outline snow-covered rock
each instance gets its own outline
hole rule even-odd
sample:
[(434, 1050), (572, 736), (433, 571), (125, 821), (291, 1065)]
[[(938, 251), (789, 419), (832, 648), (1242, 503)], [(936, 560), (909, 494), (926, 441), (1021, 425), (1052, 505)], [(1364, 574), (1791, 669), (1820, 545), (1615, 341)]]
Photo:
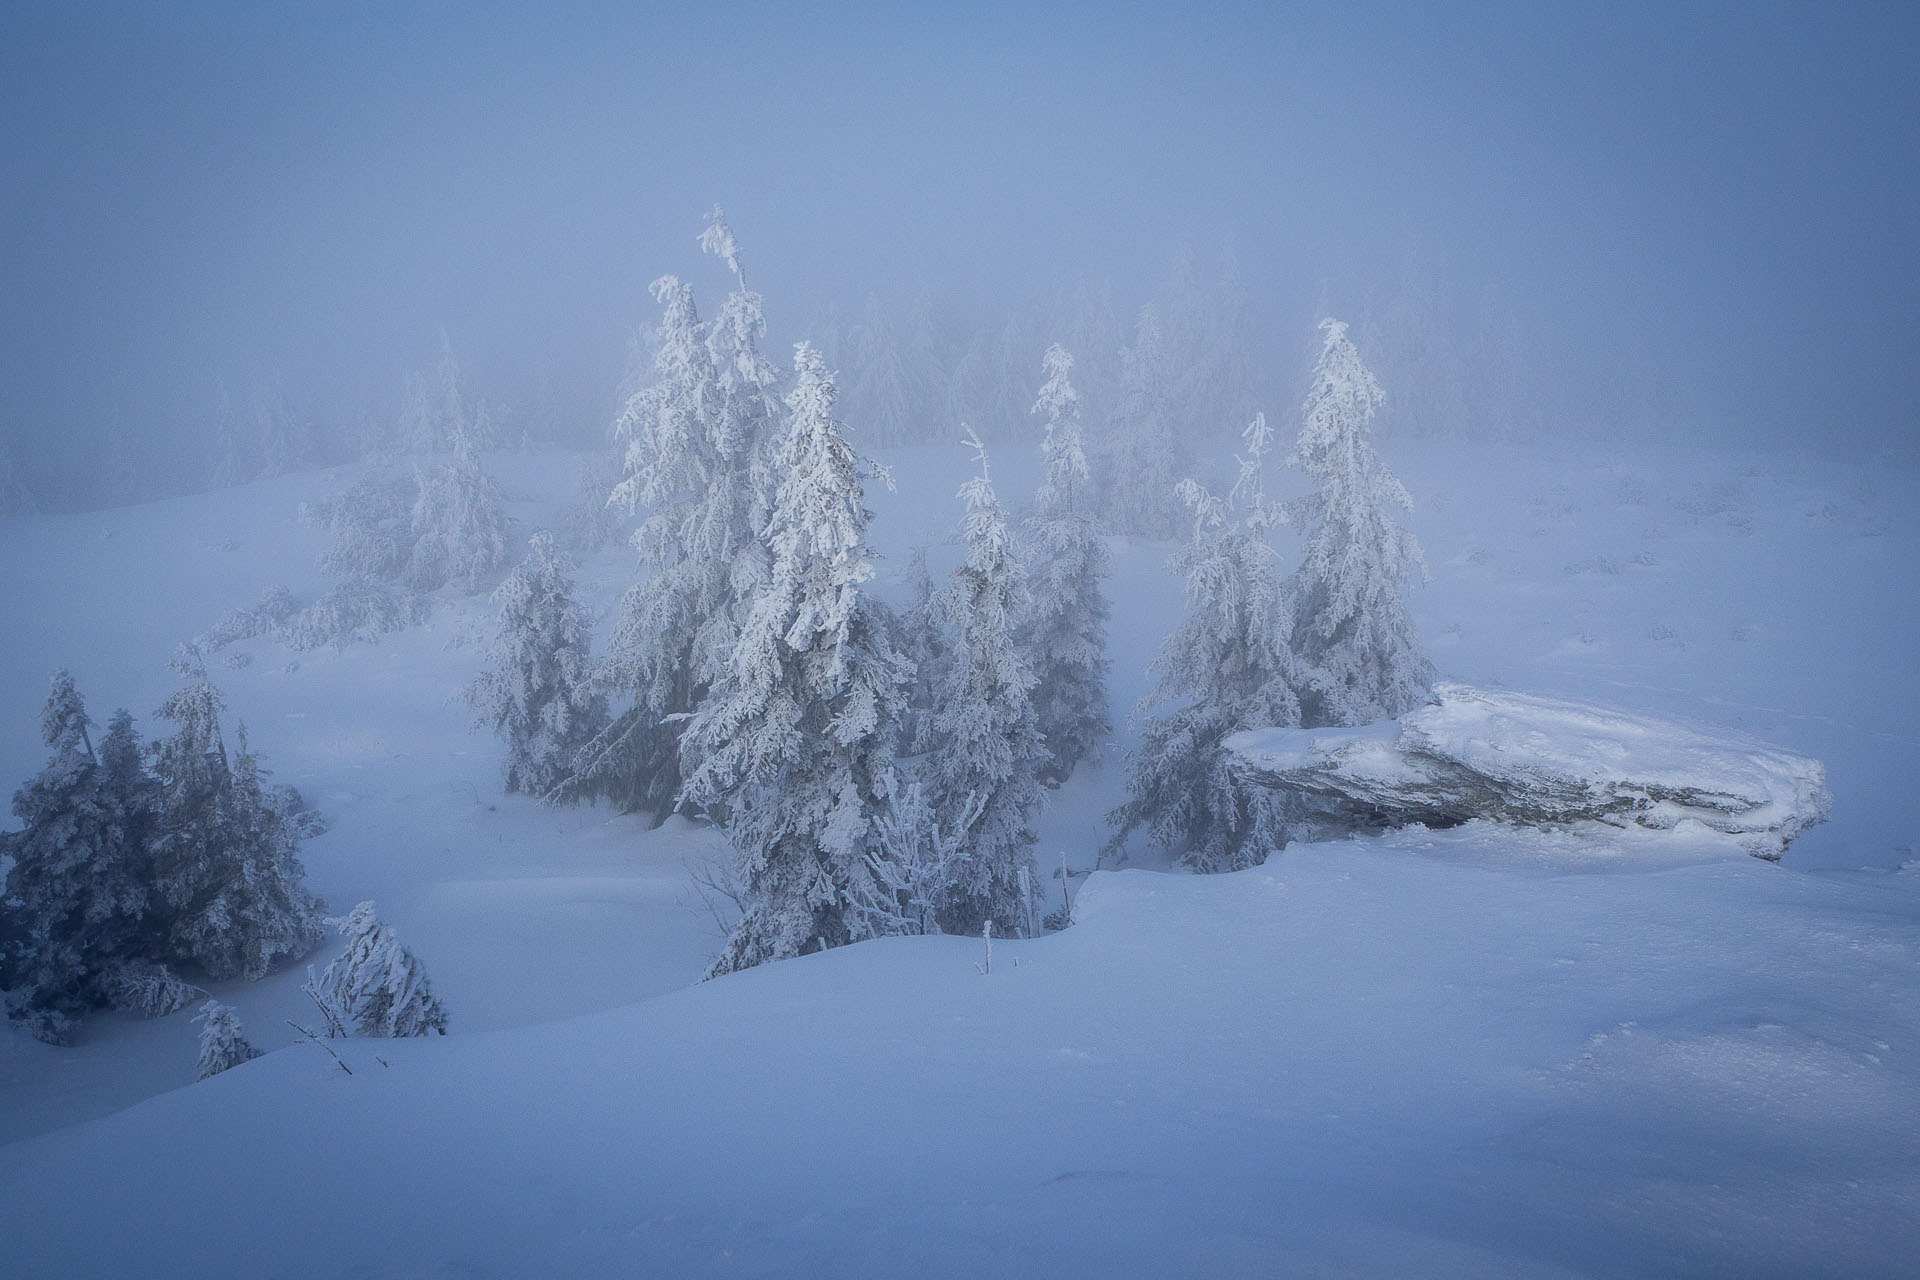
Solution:
[(1443, 829), (1477, 819), (1524, 826), (1562, 826), (1589, 823), (1670, 831), (1692, 822), (1752, 856), (1776, 861), (1794, 836), (1828, 817), (1832, 805), (1822, 764), (1737, 735), (1711, 734), (1684, 725), (1580, 702), (1441, 683), (1429, 704), (1397, 720), (1351, 729), (1265, 729), (1235, 734), (1225, 742), (1239, 769), (1257, 781), (1298, 792), (1332, 824), (1379, 831), (1418, 823)]

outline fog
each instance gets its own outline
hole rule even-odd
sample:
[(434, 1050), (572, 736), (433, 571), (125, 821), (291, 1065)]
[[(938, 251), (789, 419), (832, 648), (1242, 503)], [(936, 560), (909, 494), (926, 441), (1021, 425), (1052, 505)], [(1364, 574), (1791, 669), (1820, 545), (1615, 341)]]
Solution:
[[(1338, 313), (1365, 334), (1484, 352), (1491, 331), (1515, 374), (1452, 404), (1448, 434), (1561, 432), (1803, 442), (1857, 453), (1907, 447), (1920, 403), (1920, 258), (1911, 229), (1920, 189), (1920, 19), (1896, 6), (1590, 6), (1252, 6), (1193, 15), (1137, 6), (1017, 7), (944, 14), (738, 6), (670, 13), (574, 5), (531, 15), (489, 6), (12, 5), (0, 17), (0, 460), (44, 507), (205, 488), (215, 420), (265, 405), (308, 424), (328, 461), (398, 410), (405, 379), (452, 351), (468, 384), (527, 437), (584, 444), (605, 430), (633, 333), (655, 313), (645, 285), (675, 271), (717, 296), (726, 279), (694, 246), (705, 210), (724, 204), (773, 323), (771, 352), (867, 306), (930, 308), (945, 335), (997, 329), (1018, 308), (1072, 290), (1105, 299), (1121, 341), (1185, 252), (1210, 282), (1231, 262), (1244, 295), (1261, 408), (1291, 412), (1316, 318)], [(1393, 429), (1437, 432), (1419, 362), (1384, 359), (1383, 380), (1406, 408)]]

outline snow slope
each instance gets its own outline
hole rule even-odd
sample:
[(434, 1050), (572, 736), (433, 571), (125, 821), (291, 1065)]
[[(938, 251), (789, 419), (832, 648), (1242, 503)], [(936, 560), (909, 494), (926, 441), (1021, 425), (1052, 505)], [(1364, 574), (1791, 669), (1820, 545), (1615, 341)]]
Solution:
[(604, 1014), (522, 1030), (348, 1047), (349, 1078), (316, 1049), (291, 1048), (109, 1118), (5, 1149), (0, 1188), (17, 1274), (166, 1276), (1401, 1275), (1567, 1274), (1898, 1275), (1920, 1245), (1920, 1101), (1919, 880), (1787, 876), (1754, 861), (1607, 877), (1469, 864), (1402, 840), (1305, 847), (1265, 869), (1208, 880), (1132, 871), (1096, 875), (1067, 934), (998, 946), (988, 975), (975, 939), (894, 939), (757, 970)]
[[(1626, 845), (1604, 860), (1476, 829), (1289, 850), (1260, 871), (1205, 880), (1134, 870), (1092, 879), (1068, 934), (997, 944), (992, 977), (976, 973), (977, 940), (873, 943), (690, 988), (717, 939), (687, 880), (721, 845), (713, 832), (501, 797), (495, 744), (472, 736), (453, 694), (475, 671), (485, 600), (448, 600), (429, 626), (368, 647), (300, 655), (249, 641), (250, 665), (214, 673), (269, 767), (304, 790), (335, 823), (303, 851), (313, 885), (341, 911), (369, 896), (430, 969), (453, 1017), (446, 1040), (350, 1047), (351, 1079), (282, 1025), (306, 1014), (297, 971), (217, 988), (269, 1056), (196, 1086), (192, 1025), (98, 1017), (71, 1051), (1, 1034), (0, 1258), (17, 1275), (930, 1274), (1900, 1274), (1916, 1252), (1916, 896), (1909, 789), (1916, 762), (1914, 473), (1907, 461), (1846, 465), (1803, 458), (1386, 446), (1413, 493), (1434, 580), (1412, 602), (1440, 671), (1477, 685), (1584, 699), (1761, 738), (1826, 764), (1835, 813), (1792, 845), (1783, 864), (1669, 866)], [(172, 646), (276, 581), (313, 595), (319, 536), (294, 522), (296, 504), (351, 479), (312, 473), (142, 508), (0, 522), (0, 592), (8, 602), (0, 708), (0, 783), (17, 783), (43, 763), (34, 723), (52, 667), (70, 665), (97, 719), (125, 703), (150, 733)], [(951, 566), (966, 452), (956, 447), (895, 455), (898, 492), (872, 492), (883, 589), (903, 596), (908, 547), (931, 542), (936, 574)], [(1144, 666), (1182, 607), (1161, 546), (1116, 539), (1113, 642), (1116, 721), (1145, 688)], [(1043, 872), (1066, 851), (1080, 886), (1121, 781), (1125, 727), (1041, 817)], [(554, 521), (572, 494), (572, 458), (518, 453), (493, 459), (524, 529)], [(614, 550), (584, 564), (580, 581), (604, 625), (631, 568)], [(994, 475), (1008, 497), (1031, 492), (1038, 467), (998, 450)]]

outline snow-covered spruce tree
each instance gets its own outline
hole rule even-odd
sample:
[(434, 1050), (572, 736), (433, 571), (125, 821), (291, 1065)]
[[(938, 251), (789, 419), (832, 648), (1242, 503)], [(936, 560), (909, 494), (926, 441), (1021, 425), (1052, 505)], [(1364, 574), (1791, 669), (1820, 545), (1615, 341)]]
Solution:
[(744, 910), (708, 972), (711, 977), (871, 936), (873, 927), (860, 905), (874, 900), (874, 825), (903, 710), (910, 665), (894, 646), (892, 622), (863, 586), (873, 577), (859, 463), (833, 415), (835, 387), (817, 351), (803, 342), (795, 353), (796, 383), (786, 400), (792, 417), (773, 469), (780, 479), (762, 535), (771, 563), (729, 661), (687, 728), (687, 801), (723, 812), (745, 893)]
[(223, 383), (219, 390), (219, 406), (216, 414), (209, 478), (212, 489), (224, 489), (244, 483), (259, 475), (259, 469), (240, 436), (238, 416)]
[(168, 963), (194, 963), (212, 977), (262, 977), (278, 960), (306, 955), (321, 940), (321, 905), (303, 885), (304, 870), (297, 856), (299, 836), (281, 793), (269, 789), (241, 728), (235, 753), (229, 756), (220, 729), (221, 700), (196, 658), (175, 663), (188, 683), (165, 701), (158, 713), (179, 727), (173, 735), (156, 741), (149, 752), (161, 797), (152, 845), (154, 908), (149, 917), (149, 954)]
[(1279, 515), (1264, 497), (1260, 468), (1272, 436), (1262, 416), (1247, 429), (1239, 481), (1225, 500), (1187, 479), (1179, 488), (1193, 515), (1193, 535), (1170, 562), (1185, 577), (1188, 616), (1162, 646), (1151, 667), (1159, 679), (1140, 709), (1169, 708), (1147, 718), (1128, 771), (1128, 799), (1108, 815), (1114, 833), (1103, 852), (1117, 853), (1137, 828), (1197, 871), (1227, 871), (1257, 864), (1285, 841), (1285, 814), (1277, 792), (1243, 783), (1230, 768), (1219, 744), (1230, 734), (1244, 729), (1300, 724), (1302, 674), (1288, 648), (1289, 625), (1268, 535)]
[(42, 718), (42, 738), (54, 754), (45, 768), (13, 796), (13, 811), (23, 824), (21, 831), (0, 834), (0, 859), (11, 863), (0, 904), (0, 984), (11, 993), (11, 1015), (43, 1041), (65, 1044), (76, 1016), (117, 1002), (115, 975), (141, 954), (141, 923), (149, 908), (148, 836), (156, 812), (156, 790), (144, 771), (130, 715), (116, 713), (96, 752), (83, 704), (68, 672), (56, 672)]
[(332, 540), (320, 560), (321, 568), (338, 579), (313, 605), (274, 624), (274, 632), (299, 649), (378, 640), (381, 636), (425, 620), (428, 602), (399, 581), (411, 562), (418, 539), (412, 516), (421, 495), (418, 480), (410, 474), (374, 473), (344, 491), (300, 508), (303, 522), (330, 532)]
[(729, 470), (716, 448), (709, 419), (719, 396), (704, 326), (696, 310), (692, 287), (669, 275), (654, 281), (650, 291), (663, 308), (654, 355), (655, 380), (630, 396), (613, 430), (625, 450), (623, 476), (603, 501), (630, 513), (644, 507), (648, 515), (631, 539), (640, 556), (642, 575), (625, 593), (601, 682), (629, 705), (583, 748), (574, 772), (554, 792), (561, 800), (606, 798), (625, 811), (645, 809), (659, 822), (671, 813), (681, 782), (678, 752), (680, 718), (690, 713), (697, 700), (694, 649), (701, 622), (729, 598), (723, 565), (700, 554), (730, 548), (739, 531), (708, 506)]
[(861, 321), (849, 336), (853, 355), (848, 399), (859, 411), (875, 445), (894, 445), (906, 441), (910, 428), (912, 395), (900, 337), (878, 296), (869, 294)]
[(401, 1038), (446, 1033), (447, 1013), (439, 999), (433, 995), (424, 965), (398, 940), (392, 928), (377, 918), (373, 901), (363, 901), (346, 917), (329, 921), (346, 939), (346, 948), (307, 989), (350, 1033), (366, 1037)]
[(452, 460), (417, 474), (418, 495), (409, 518), (414, 541), (402, 578), (415, 591), (432, 591), (451, 582), (470, 595), (479, 592), (507, 560), (507, 519), (499, 486), (482, 469), (470, 438), (463, 433), (455, 436)]
[(475, 440), (483, 446), (495, 443), (480, 434), (482, 411), (470, 405), (449, 337), (442, 331), (440, 357), (431, 374), (417, 372), (407, 377), (402, 408), (396, 429), (396, 442), (401, 452), (417, 456), (455, 452), (461, 440)]
[(757, 349), (766, 328), (761, 297), (747, 288), (737, 244), (718, 208), (700, 239), (701, 247), (725, 260), (737, 284), (711, 325), (699, 320), (691, 287), (668, 275), (651, 287), (664, 310), (654, 360), (655, 381), (630, 398), (615, 428), (626, 448), (624, 477), (609, 499), (629, 511), (645, 507), (648, 516), (633, 538), (645, 573), (624, 596), (601, 682), (629, 705), (580, 752), (578, 770), (555, 791), (556, 799), (607, 799), (626, 811), (646, 809), (660, 822), (673, 812), (683, 791), (682, 727), (726, 668), (753, 597), (766, 577), (766, 549), (757, 536), (766, 520), (767, 460), (781, 433), (782, 410), (775, 392), (779, 374)]
[(1338, 320), (1325, 320), (1321, 326), (1326, 339), (1302, 411), (1303, 425), (1291, 464), (1305, 470), (1317, 483), (1316, 491), (1287, 505), (1287, 518), (1303, 532), (1302, 558), (1285, 587), (1294, 654), (1316, 675), (1310, 688), (1302, 690), (1302, 717), (1306, 726), (1357, 725), (1402, 714), (1420, 704), (1434, 676), (1406, 609), (1405, 593), (1411, 580), (1426, 573), (1425, 560), (1412, 534), (1397, 523), (1396, 512), (1412, 508), (1406, 489), (1385, 466), (1369, 441), (1369, 422), (1384, 396)]
[(345, 580), (390, 581), (399, 578), (410, 558), (416, 536), (412, 524), (412, 512), (419, 498), (419, 485), (411, 475), (376, 473), (367, 476), (344, 491), (302, 506), (300, 514), (303, 523), (325, 530), (333, 539), (320, 558), (320, 567), (329, 574)]
[(1105, 478), (1101, 488), (1109, 523), (1116, 529), (1148, 538), (1172, 539), (1180, 529), (1181, 513), (1168, 478), (1188, 475), (1192, 467), (1175, 422), (1167, 357), (1155, 308), (1149, 305), (1140, 311), (1133, 344), (1123, 353), (1121, 390), (1103, 455)]
[(543, 529), (532, 536), (529, 555), (496, 590), (493, 598), (499, 612), (496, 632), (486, 666), (464, 693), (477, 715), (474, 728), (495, 732), (506, 743), (505, 790), (542, 796), (571, 774), (579, 749), (606, 725), (606, 701), (593, 685), (590, 658), (590, 619), (574, 598), (573, 565), (556, 549), (552, 535)]
[(242, 1024), (234, 1008), (215, 999), (208, 999), (194, 1020), (201, 1025), (197, 1075), (196, 1080), (204, 1080), (247, 1061), (260, 1057), (261, 1053), (242, 1035)]
[(311, 464), (317, 448), (311, 423), (286, 405), (277, 374), (258, 394), (255, 404), (255, 428), (258, 439), (258, 454), (262, 461), (262, 475), (280, 475), (299, 470)]
[(1036, 679), (1033, 702), (1049, 757), (1039, 773), (1043, 784), (1060, 786), (1108, 730), (1105, 689), (1107, 604), (1102, 587), (1108, 572), (1108, 554), (1094, 527), (1090, 478), (1082, 441), (1078, 396), (1069, 378), (1074, 359), (1057, 344), (1046, 351), (1042, 366), (1048, 377), (1032, 410), (1047, 417), (1042, 451), (1048, 470), (1027, 525), (1032, 595), (1021, 625), (1021, 640)]
[(1027, 603), (1027, 578), (1004, 513), (992, 488), (985, 447), (970, 433), (981, 470), (959, 490), (967, 508), (963, 526), (967, 557), (942, 593), (940, 607), (951, 638), (950, 660), (934, 701), (933, 742), (923, 770), (940, 824), (963, 840), (966, 851), (942, 895), (938, 919), (944, 932), (974, 934), (989, 920), (1003, 937), (1019, 933), (1028, 916), (1020, 869), (1032, 880), (1032, 816), (1042, 799), (1039, 772), (1049, 758), (1033, 703), (1034, 673), (1013, 631)]

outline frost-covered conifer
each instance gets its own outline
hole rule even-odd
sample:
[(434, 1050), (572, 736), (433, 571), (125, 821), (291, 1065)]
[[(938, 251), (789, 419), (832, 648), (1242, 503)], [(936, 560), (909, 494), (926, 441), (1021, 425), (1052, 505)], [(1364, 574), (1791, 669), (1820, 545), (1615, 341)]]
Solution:
[(56, 672), (42, 719), (43, 740), (54, 754), (45, 768), (13, 796), (13, 811), (23, 824), (21, 831), (0, 834), (0, 860), (11, 861), (0, 903), (0, 985), (11, 992), (12, 1016), (44, 1041), (64, 1044), (76, 1015), (116, 1003), (115, 975), (140, 952), (142, 921), (149, 908), (148, 839), (158, 797), (143, 768), (131, 718), (123, 710), (114, 716), (96, 752), (83, 703), (68, 673)]
[(1159, 679), (1140, 709), (1170, 708), (1147, 719), (1128, 771), (1128, 799), (1108, 816), (1114, 832), (1106, 851), (1119, 851), (1130, 833), (1144, 827), (1153, 840), (1199, 871), (1226, 871), (1257, 864), (1285, 840), (1284, 815), (1275, 791), (1246, 785), (1229, 769), (1220, 742), (1242, 729), (1300, 724), (1299, 688), (1305, 682), (1287, 646), (1289, 627), (1268, 535), (1278, 516), (1262, 494), (1261, 465), (1272, 436), (1261, 416), (1244, 433), (1248, 448), (1235, 489), (1223, 500), (1190, 479), (1180, 484), (1181, 496), (1193, 513), (1193, 535), (1171, 561), (1185, 579), (1189, 615), (1163, 644), (1151, 667)]
[(1048, 378), (1032, 411), (1047, 416), (1043, 448), (1048, 473), (1026, 525), (1031, 563), (1031, 600), (1022, 623), (1021, 638), (1036, 680), (1033, 702), (1049, 758), (1041, 770), (1041, 781), (1051, 786), (1061, 785), (1109, 728), (1106, 712), (1106, 627), (1108, 612), (1103, 586), (1108, 570), (1108, 554), (1094, 527), (1089, 471), (1083, 447), (1078, 396), (1069, 378), (1074, 359), (1057, 344), (1048, 349), (1042, 363)]
[(579, 770), (559, 788), (559, 798), (607, 798), (625, 810), (647, 809), (660, 821), (673, 811), (683, 791), (682, 726), (726, 668), (752, 600), (766, 578), (766, 549), (758, 536), (767, 519), (768, 458), (782, 430), (776, 371), (757, 349), (766, 329), (760, 296), (747, 288), (734, 235), (717, 208), (700, 239), (701, 247), (726, 262), (737, 284), (710, 325), (698, 317), (691, 288), (669, 275), (655, 282), (652, 292), (664, 309), (654, 361), (655, 381), (628, 400), (615, 431), (626, 446), (625, 475), (610, 499), (630, 512), (644, 507), (648, 518), (633, 538), (646, 574), (625, 594), (603, 677), (607, 688), (630, 704), (581, 751)]
[(154, 903), (150, 951), (169, 963), (192, 962), (214, 978), (263, 976), (277, 960), (305, 955), (320, 941), (321, 905), (305, 887), (297, 851), (299, 836), (285, 803), (285, 793), (268, 789), (242, 728), (235, 753), (229, 756), (220, 728), (221, 699), (196, 660), (176, 664), (188, 683), (164, 702), (158, 713), (178, 726), (176, 733), (153, 743), (150, 754), (161, 797), (152, 846)]
[(402, 578), (416, 591), (431, 591), (452, 583), (471, 595), (480, 591), (507, 559), (507, 520), (499, 487), (482, 469), (470, 439), (464, 433), (456, 437), (451, 461), (417, 474), (418, 495), (409, 518), (414, 541)]
[(486, 667), (466, 691), (466, 701), (478, 712), (474, 728), (494, 731), (506, 743), (505, 786), (508, 791), (543, 796), (570, 775), (579, 748), (606, 725), (605, 699), (593, 686), (590, 658), (590, 620), (573, 595), (572, 565), (555, 547), (552, 535), (543, 529), (532, 536), (530, 554), (493, 594), (499, 620)]
[(859, 463), (833, 416), (835, 387), (817, 351), (803, 342), (795, 352), (796, 384), (786, 399), (792, 418), (774, 464), (780, 480), (762, 536), (771, 563), (730, 659), (687, 729), (687, 800), (724, 811), (745, 892), (744, 911), (711, 968), (710, 976), (857, 940), (873, 931), (859, 904), (873, 900), (873, 825), (903, 710), (909, 664), (894, 646), (891, 621), (863, 587), (872, 577)]
[(952, 645), (945, 676), (935, 698), (932, 745), (922, 774), (935, 795), (934, 807), (943, 826), (963, 840), (966, 851), (943, 893), (938, 920), (944, 932), (972, 934), (989, 920), (1006, 936), (1017, 933), (1028, 916), (1020, 869), (1032, 870), (1032, 816), (1041, 799), (1039, 772), (1049, 758), (1033, 703), (1034, 674), (1013, 632), (1027, 601), (1026, 575), (990, 480), (986, 452), (976, 436), (969, 436), (982, 470), (959, 490), (967, 508), (963, 526), (967, 556), (940, 597)]
[(234, 1008), (215, 999), (208, 999), (194, 1020), (201, 1025), (198, 1062), (197, 1080), (204, 1080), (247, 1061), (260, 1057), (261, 1053), (242, 1035), (242, 1024)]
[(902, 443), (909, 430), (911, 393), (909, 389), (909, 377), (898, 334), (878, 296), (869, 295), (861, 323), (851, 333), (853, 364), (849, 398), (858, 408), (876, 446)]
[(424, 965), (397, 939), (393, 929), (377, 918), (372, 900), (358, 904), (347, 917), (330, 921), (346, 939), (345, 951), (332, 961), (308, 990), (353, 1034), (370, 1037), (402, 1038), (446, 1033), (448, 1014), (432, 991)]
[(1123, 531), (1154, 539), (1170, 539), (1177, 534), (1182, 516), (1169, 479), (1190, 474), (1191, 464), (1179, 434), (1171, 398), (1171, 378), (1156, 309), (1149, 305), (1140, 311), (1133, 344), (1123, 353), (1121, 390), (1108, 439), (1103, 494), (1110, 524)]
[(1414, 536), (1398, 524), (1396, 512), (1412, 507), (1406, 490), (1381, 461), (1369, 440), (1369, 422), (1384, 396), (1338, 320), (1323, 321), (1325, 341), (1302, 412), (1303, 424), (1292, 462), (1317, 481), (1316, 491), (1288, 505), (1288, 519), (1303, 531), (1302, 559), (1285, 586), (1295, 654), (1316, 675), (1311, 688), (1302, 691), (1305, 725), (1356, 725), (1400, 715), (1420, 704), (1434, 676), (1404, 604), (1408, 583), (1427, 569)]
[(320, 558), (320, 567), (329, 574), (345, 580), (386, 581), (398, 579), (408, 563), (416, 535), (412, 526), (412, 513), (419, 497), (419, 486), (413, 476), (375, 472), (341, 492), (301, 506), (302, 522), (330, 533), (332, 540)]
[(277, 376), (259, 394), (255, 407), (258, 454), (262, 461), (264, 475), (280, 475), (295, 471), (311, 464), (316, 448), (311, 423), (286, 405)]
[(220, 389), (220, 403), (215, 419), (210, 482), (213, 488), (222, 489), (242, 484), (255, 477), (259, 471), (240, 435), (238, 417), (224, 384)]
[(429, 605), (417, 592), (399, 582), (412, 560), (418, 538), (412, 517), (422, 493), (414, 475), (373, 472), (342, 492), (301, 507), (301, 521), (331, 533), (332, 541), (320, 559), (321, 568), (339, 580), (307, 609), (268, 619), (274, 633), (298, 649), (371, 641), (424, 620)]
[(484, 410), (471, 407), (464, 387), (460, 369), (447, 334), (441, 333), (441, 354), (431, 374), (415, 373), (408, 377), (396, 433), (400, 452), (420, 456), (455, 452), (463, 439), (484, 447), (495, 443), (480, 430)]

